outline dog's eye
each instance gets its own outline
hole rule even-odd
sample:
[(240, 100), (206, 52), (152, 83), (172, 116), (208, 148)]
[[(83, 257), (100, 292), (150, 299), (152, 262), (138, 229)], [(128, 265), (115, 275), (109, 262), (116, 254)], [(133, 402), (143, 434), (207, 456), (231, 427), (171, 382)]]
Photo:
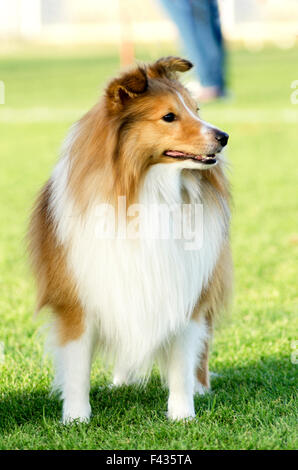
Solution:
[(174, 121), (176, 117), (174, 113), (169, 113), (162, 117), (162, 119), (166, 122), (172, 122)]

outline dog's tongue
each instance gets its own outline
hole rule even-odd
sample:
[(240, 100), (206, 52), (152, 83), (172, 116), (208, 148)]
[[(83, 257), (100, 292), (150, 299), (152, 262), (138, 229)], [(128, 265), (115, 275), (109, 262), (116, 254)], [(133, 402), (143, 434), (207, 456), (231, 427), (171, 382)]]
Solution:
[(172, 150), (170, 150), (165, 152), (165, 153), (167, 156), (176, 157), (189, 157), (199, 159), (203, 158), (202, 157), (202, 155), (197, 155), (187, 154), (183, 152)]
[(185, 153), (182, 152), (169, 150), (169, 151), (164, 152), (166, 153), (166, 155), (175, 157), (178, 156), (185, 156)]

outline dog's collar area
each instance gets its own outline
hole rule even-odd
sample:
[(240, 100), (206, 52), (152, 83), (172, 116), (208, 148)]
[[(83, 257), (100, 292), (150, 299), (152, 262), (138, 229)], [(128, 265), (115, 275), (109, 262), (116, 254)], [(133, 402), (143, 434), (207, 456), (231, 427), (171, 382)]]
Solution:
[(209, 165), (216, 163), (217, 159), (215, 154), (205, 154), (207, 155), (200, 154), (196, 155), (194, 154), (190, 154), (185, 152), (173, 150), (168, 150), (164, 152), (164, 155), (172, 158), (183, 159), (192, 159), (192, 160), (206, 164), (211, 164)]

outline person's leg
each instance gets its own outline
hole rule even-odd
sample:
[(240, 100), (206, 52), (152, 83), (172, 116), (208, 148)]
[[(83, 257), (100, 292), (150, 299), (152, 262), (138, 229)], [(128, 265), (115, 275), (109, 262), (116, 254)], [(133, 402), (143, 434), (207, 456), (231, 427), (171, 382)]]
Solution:
[[(199, 60), (198, 54), (198, 50), (197, 39), (194, 28), (195, 24), (192, 16), (193, 14), (191, 0), (159, 0), (163, 7), (175, 24), (177, 26), (183, 50), (183, 52), (193, 63), (196, 67)], [(198, 74), (197, 66), (194, 73)]]
[(194, 29), (196, 38), (198, 63), (201, 84), (206, 87), (217, 87), (219, 90), (224, 91), (224, 49), (220, 25), (220, 21), (217, 0), (191, 0), (192, 10), (192, 15), (194, 23)]
[(220, 21), (218, 8), (216, 0), (160, 0), (179, 29), (180, 34), (183, 45), (188, 57), (195, 65), (199, 81), (203, 87), (214, 87), (220, 94), (224, 92), (224, 49), (220, 25)]

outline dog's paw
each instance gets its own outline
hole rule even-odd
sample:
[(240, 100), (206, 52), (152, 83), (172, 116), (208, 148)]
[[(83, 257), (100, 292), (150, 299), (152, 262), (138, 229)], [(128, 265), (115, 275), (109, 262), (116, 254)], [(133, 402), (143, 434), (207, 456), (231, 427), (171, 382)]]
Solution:
[(91, 413), (91, 408), (89, 403), (88, 405), (68, 406), (64, 406), (63, 411), (62, 420), (63, 425), (67, 425), (75, 423), (88, 423), (90, 419)]
[(189, 421), (194, 419), (195, 417), (195, 412), (188, 409), (181, 409), (177, 410), (168, 410), (167, 414), (167, 418), (172, 421)]
[(193, 404), (186, 403), (186, 402), (175, 399), (169, 399), (168, 404), (168, 409), (167, 416), (169, 420), (177, 421), (186, 420), (191, 420), (195, 418), (195, 412)]

